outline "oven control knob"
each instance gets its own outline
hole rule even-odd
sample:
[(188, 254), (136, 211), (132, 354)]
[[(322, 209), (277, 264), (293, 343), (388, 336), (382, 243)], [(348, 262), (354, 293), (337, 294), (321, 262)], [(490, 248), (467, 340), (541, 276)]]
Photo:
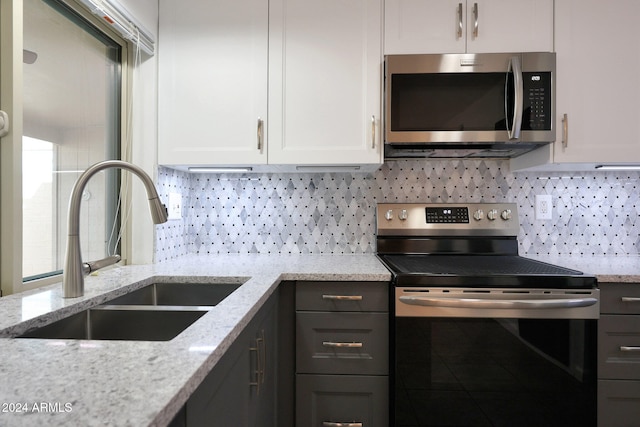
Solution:
[(495, 209), (491, 209), (487, 214), (488, 219), (492, 221), (494, 221), (498, 216), (498, 211)]
[(483, 219), (484, 218), (484, 214), (483, 210), (479, 209), (474, 212), (473, 217), (476, 221), (479, 221)]
[(386, 214), (385, 212), (385, 217), (388, 221), (392, 220), (394, 215), (393, 214), (393, 210), (387, 210)]
[(507, 210), (503, 210), (501, 214), (501, 218), (506, 221), (506, 220), (510, 220), (512, 217), (512, 213), (510, 209), (505, 209)]
[(398, 218), (403, 221), (405, 221), (408, 217), (408, 213), (406, 209), (402, 209), (398, 215)]

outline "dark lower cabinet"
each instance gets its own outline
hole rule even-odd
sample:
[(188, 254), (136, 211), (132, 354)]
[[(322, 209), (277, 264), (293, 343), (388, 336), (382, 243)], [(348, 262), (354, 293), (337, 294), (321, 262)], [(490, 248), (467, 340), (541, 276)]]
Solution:
[(230, 347), (172, 422), (169, 427), (336, 427), (340, 426), (385, 427), (389, 426), (389, 371), (388, 284), (380, 282), (283, 282)]
[(389, 417), (388, 376), (340, 375), (300, 375), (296, 376), (296, 395), (297, 401), (296, 426), (323, 427), (353, 426), (362, 427), (378, 427), (387, 426)]
[(598, 426), (603, 427), (637, 427), (640, 423), (640, 381), (602, 380), (598, 380)]
[(277, 332), (277, 292), (269, 300), (235, 341), (212, 371), (189, 399), (182, 414), (187, 427), (203, 426), (212, 427), (250, 427), (273, 427), (278, 425), (276, 420)]
[(296, 348), (295, 423), (296, 427), (387, 427), (389, 423), (389, 350), (388, 283), (376, 282), (297, 282), (295, 322)]
[(640, 425), (640, 284), (624, 283), (602, 283), (601, 288), (601, 314), (598, 327), (598, 427), (631, 427)]

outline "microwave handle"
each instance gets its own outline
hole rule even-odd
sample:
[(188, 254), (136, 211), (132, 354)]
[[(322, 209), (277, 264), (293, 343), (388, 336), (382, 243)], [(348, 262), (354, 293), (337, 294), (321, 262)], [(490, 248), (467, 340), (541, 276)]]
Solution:
[[(513, 73), (514, 79), (514, 103), (512, 107), (513, 109), (513, 122), (511, 128), (507, 129), (509, 140), (519, 139), (520, 136), (523, 112), (523, 82), (522, 69), (520, 59), (517, 55), (510, 58), (509, 64), (508, 73)], [(505, 90), (505, 108), (507, 112), (509, 108), (507, 104), (507, 98), (506, 96), (507, 90)], [(508, 86), (508, 77), (506, 83)]]

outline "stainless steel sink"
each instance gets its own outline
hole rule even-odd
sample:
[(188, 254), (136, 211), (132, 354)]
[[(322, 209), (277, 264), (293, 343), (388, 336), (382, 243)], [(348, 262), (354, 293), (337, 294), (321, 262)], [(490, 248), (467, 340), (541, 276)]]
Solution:
[(111, 300), (103, 304), (25, 333), (16, 338), (76, 339), (81, 340), (123, 340), (146, 341), (168, 341), (175, 337), (242, 285), (242, 283), (154, 283)]
[(243, 284), (239, 283), (155, 283), (134, 291), (133, 291), (109, 301), (107, 304), (114, 305), (146, 305), (169, 306), (214, 306), (218, 304)]
[(94, 340), (124, 340), (147, 341), (168, 341), (175, 337), (206, 313), (209, 309), (199, 308), (185, 309), (181, 307), (157, 307), (141, 309), (130, 306), (105, 305), (92, 308), (26, 333), (17, 338), (32, 338)]

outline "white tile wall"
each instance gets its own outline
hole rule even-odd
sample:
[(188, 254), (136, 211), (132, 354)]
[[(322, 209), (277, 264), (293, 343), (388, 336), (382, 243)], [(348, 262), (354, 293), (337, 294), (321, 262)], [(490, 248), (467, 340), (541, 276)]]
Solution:
[[(521, 228), (519, 239), (521, 254), (639, 254), (640, 207), (639, 192), (640, 172), (608, 172), (572, 173), (555, 176), (544, 173), (511, 173), (507, 161), (435, 161), (412, 160), (389, 162), (371, 175), (330, 173), (314, 174), (190, 174), (166, 168), (159, 168), (158, 188), (164, 201), (172, 191), (183, 194), (183, 218), (157, 227), (156, 260), (162, 261), (189, 253), (375, 253), (375, 205), (381, 202), (513, 202), (518, 203)], [(535, 194), (551, 194), (553, 198), (553, 219), (545, 221), (534, 219)]]

